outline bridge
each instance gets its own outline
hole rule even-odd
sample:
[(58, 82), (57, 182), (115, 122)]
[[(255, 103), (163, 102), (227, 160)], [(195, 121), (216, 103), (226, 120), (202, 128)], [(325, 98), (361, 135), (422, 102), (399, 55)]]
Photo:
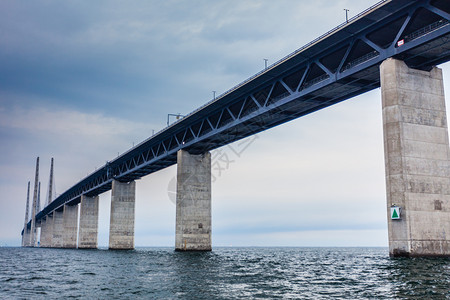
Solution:
[[(74, 185), (50, 203), (40, 212), (32, 204), (31, 221), (27, 209), (23, 232), (23, 246), (36, 246), (36, 228), (41, 226), (41, 247), (96, 248), (98, 228), (98, 195), (112, 189), (110, 240), (110, 249), (134, 249), (134, 202), (135, 180), (175, 164), (178, 166), (177, 179), (176, 250), (211, 250), (211, 159), (209, 151), (322, 109), (379, 87), (382, 89), (387, 191), (387, 207), (390, 255), (395, 256), (450, 255), (450, 156), (442, 77), (442, 73), (435, 66), (448, 61), (450, 57), (450, 3), (446, 0), (383, 0), (251, 77), (109, 162)], [(37, 190), (36, 184), (32, 202), (36, 204)], [(81, 205), (79, 225), (77, 205)], [(391, 211), (398, 215), (394, 219)]]

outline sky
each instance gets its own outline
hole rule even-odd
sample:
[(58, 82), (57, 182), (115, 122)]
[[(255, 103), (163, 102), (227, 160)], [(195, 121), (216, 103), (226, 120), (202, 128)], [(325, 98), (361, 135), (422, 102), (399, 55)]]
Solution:
[[(91, 172), (166, 126), (167, 114), (187, 114), (212, 99), (214, 91), (221, 93), (263, 69), (265, 58), (271, 64), (344, 21), (346, 7), (351, 17), (379, 1), (369, 0), (298, 0), (138, 1), (17, 1), (3, 0), (0, 4), (0, 245), (19, 246), (24, 222), (27, 182), (33, 186), (36, 157), (40, 157), (41, 200), (46, 196), (51, 158), (55, 159), (56, 194), (60, 194)], [(261, 133), (246, 140), (220, 148), (213, 156), (227, 155), (231, 162), (221, 172), (213, 169), (212, 202), (212, 246), (388, 246), (381, 104), (380, 89), (373, 91)], [(175, 246), (175, 205), (173, 200), (176, 165), (138, 180), (136, 193), (135, 246)], [(99, 245), (107, 248), (110, 210), (110, 191), (100, 195)], [(450, 65), (443, 64), (445, 88), (449, 91)]]

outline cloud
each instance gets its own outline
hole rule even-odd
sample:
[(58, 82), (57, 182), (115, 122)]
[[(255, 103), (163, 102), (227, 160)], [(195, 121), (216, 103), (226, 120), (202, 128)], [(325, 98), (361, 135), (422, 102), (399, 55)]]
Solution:
[[(0, 47), (0, 90), (32, 96), (38, 94), (47, 98), (50, 104), (60, 105), (62, 101), (76, 110), (112, 114), (116, 117), (144, 119), (150, 117), (162, 120), (175, 104), (179, 112), (186, 114), (210, 99), (212, 90), (223, 92), (263, 68), (263, 58), (268, 58), (271, 63), (306, 43), (342, 20), (335, 14), (335, 6), (329, 5), (329, 1), (275, 1), (248, 2), (235, 0), (231, 1), (195, 1), (195, 3), (175, 1), (122, 2), (118, 1), (87, 3), (64, 2), (24, 3), (5, 1), (0, 4), (0, 28), (6, 28), (1, 32)], [(364, 8), (368, 3), (351, 4), (354, 11)], [(310, 24), (316, 31), (305, 30), (305, 24)], [(321, 12), (321, 18), (316, 17), (318, 6)]]
[[(0, 160), (1, 172), (0, 177), (4, 180), (10, 178), (11, 174), (16, 174), (15, 178), (20, 178), (24, 181), (33, 177), (34, 158), (40, 156), (43, 170), (47, 170), (47, 165), (51, 157), (55, 157), (55, 163), (59, 193), (73, 185), (76, 181), (103, 165), (106, 161), (115, 158), (118, 154), (124, 152), (139, 142), (147, 138), (152, 134), (152, 130), (148, 124), (115, 118), (98, 114), (91, 114), (73, 110), (59, 110), (44, 106), (24, 107), (16, 104), (10, 107), (3, 105), (0, 111), (0, 152), (2, 156)], [(25, 169), (17, 168), (22, 165)], [(43, 178), (47, 175), (45, 171)]]
[(62, 110), (51, 110), (47, 107), (42, 107), (26, 108), (17, 106), (7, 112), (5, 108), (0, 109), (0, 126), (5, 128), (25, 130), (29, 132), (33, 132), (37, 134), (53, 134), (57, 133), (63, 137), (69, 135), (82, 135), (88, 138), (96, 138), (104, 136), (114, 136), (126, 134), (134, 130), (141, 130), (147, 125), (141, 124), (137, 124), (130, 121), (122, 120), (98, 114), (89, 114), (76, 111)]

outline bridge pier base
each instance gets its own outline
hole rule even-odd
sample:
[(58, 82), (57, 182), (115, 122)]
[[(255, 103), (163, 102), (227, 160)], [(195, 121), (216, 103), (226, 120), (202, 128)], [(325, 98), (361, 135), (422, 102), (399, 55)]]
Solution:
[(64, 230), (63, 225), (63, 211), (56, 211), (56, 209), (53, 213), (52, 232), (52, 242), (51, 247), (56, 248), (62, 248), (63, 246), (63, 234)]
[[(434, 68), (429, 72), (408, 68), (404, 62), (388, 58), (380, 67), (384, 135), (389, 243), (390, 256), (450, 256), (450, 155), (442, 72), (439, 68)], [(400, 219), (395, 219), (397, 213), (390, 213), (393, 205), (400, 207)]]
[(77, 248), (77, 241), (78, 221), (78, 205), (74, 205), (72, 206), (68, 205), (64, 205), (63, 214), (63, 243), (62, 248)]
[(109, 235), (109, 249), (126, 250), (134, 249), (134, 236), (135, 214), (135, 181), (125, 183), (114, 180), (112, 183), (111, 202), (110, 228)]
[(83, 249), (98, 249), (98, 226), (99, 204), (99, 196), (93, 197), (88, 197), (83, 195), (81, 197), (80, 210), (80, 214), (79, 235), (78, 248)]
[(177, 184), (176, 207), (176, 239), (175, 250), (180, 251), (211, 251), (211, 154), (208, 152), (201, 155), (191, 155), (187, 151), (179, 150), (177, 156)]

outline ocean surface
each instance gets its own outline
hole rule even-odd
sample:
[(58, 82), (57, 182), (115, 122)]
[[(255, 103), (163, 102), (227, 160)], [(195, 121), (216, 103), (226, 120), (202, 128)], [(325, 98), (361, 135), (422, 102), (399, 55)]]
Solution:
[(450, 259), (436, 258), (390, 259), (386, 248), (275, 248), (215, 248), (212, 252), (198, 253), (186, 253), (174, 252), (172, 248), (139, 248), (133, 251), (81, 250), (30, 248), (0, 248), (0, 299), (166, 299), (386, 299), (450, 299)]

